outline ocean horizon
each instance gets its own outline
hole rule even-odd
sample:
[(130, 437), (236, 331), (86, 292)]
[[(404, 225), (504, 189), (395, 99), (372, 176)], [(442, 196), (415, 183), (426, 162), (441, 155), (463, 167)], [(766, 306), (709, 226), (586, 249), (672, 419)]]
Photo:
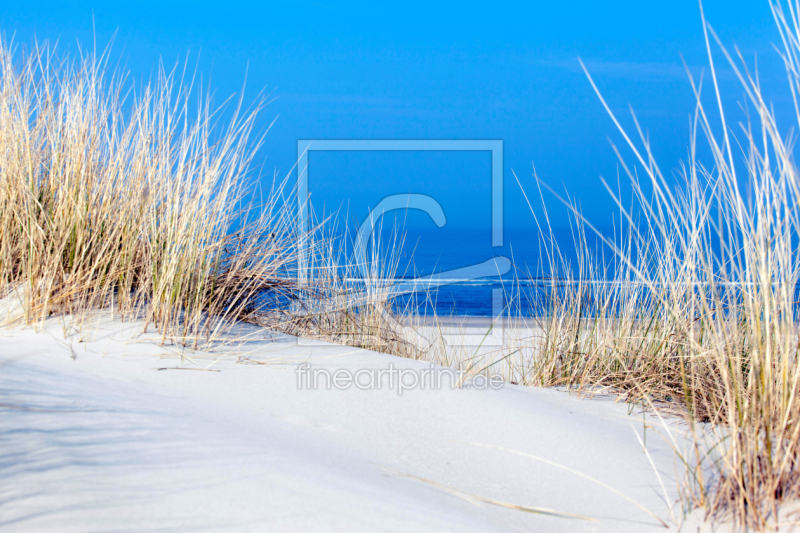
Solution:
[[(412, 228), (394, 232), (384, 231), (380, 238), (382, 243), (393, 243), (381, 247), (382, 256), (393, 258), (394, 270), (386, 273), (380, 282), (383, 286), (402, 285), (404, 289), (417, 285), (420, 290), (395, 297), (394, 308), (417, 315), (490, 317), (513, 308), (513, 314), (528, 316), (537, 312), (532, 294), (566, 279), (563, 268), (559, 269), (550, 265), (537, 228), (511, 228), (503, 231), (503, 246), (492, 246), (491, 230), (487, 228)], [(503, 274), (474, 278), (457, 277), (447, 274), (497, 258), (506, 258), (510, 263), (510, 269)], [(578, 257), (570, 227), (553, 229), (553, 235), (567, 267), (577, 265)], [(364, 280), (362, 276), (350, 276), (347, 281), (354, 285)], [(599, 255), (602, 243), (598, 240), (595, 247)], [(351, 242), (351, 237), (343, 237)]]

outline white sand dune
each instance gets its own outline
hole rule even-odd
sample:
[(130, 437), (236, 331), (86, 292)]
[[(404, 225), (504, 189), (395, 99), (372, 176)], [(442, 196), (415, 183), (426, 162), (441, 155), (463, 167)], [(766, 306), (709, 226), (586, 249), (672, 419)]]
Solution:
[[(636, 532), (665, 530), (654, 515), (675, 528), (669, 508), (677, 499), (675, 454), (664, 438), (650, 427), (661, 423), (608, 398), (582, 400), (565, 392), (504, 385), (499, 391), (475, 387), (407, 390), (400, 395), (397, 388), (375, 390), (299, 389), (296, 369), (303, 362), (325, 369), (429, 369), (429, 364), (326, 343), (305, 343), (252, 328), (250, 342), (218, 348), (214, 354), (193, 352), (158, 346), (149, 335), (137, 335), (141, 323), (105, 322), (94, 334), (67, 333), (55, 321), (44, 331), (3, 331), (0, 344), (0, 531), (593, 531)], [(492, 504), (488, 500), (590, 517), (594, 520), (533, 513)], [(636, 436), (644, 437), (653, 467)], [(570, 468), (573, 472), (522, 454), (527, 454)], [(178, 370), (173, 367), (210, 368), (217, 371)]]

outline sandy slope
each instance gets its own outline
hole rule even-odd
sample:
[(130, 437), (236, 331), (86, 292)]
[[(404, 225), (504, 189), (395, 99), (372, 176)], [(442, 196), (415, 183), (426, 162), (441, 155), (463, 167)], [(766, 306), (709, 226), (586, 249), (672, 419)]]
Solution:
[[(45, 332), (5, 331), (0, 337), (0, 531), (170, 531), (175, 530), (330, 531), (664, 531), (658, 520), (617, 494), (574, 473), (516, 453), (521, 451), (568, 467), (613, 487), (668, 523), (673, 523), (657, 476), (634, 432), (643, 435), (643, 415), (608, 399), (582, 400), (563, 392), (505, 385), (499, 391), (473, 388), (399, 391), (385, 387), (379, 390), (298, 389), (297, 364), (308, 360), (314, 368), (429, 368), (428, 364), (335, 345), (303, 342), (249, 328), (250, 342), (217, 348), (216, 355), (188, 352), (182, 362), (175, 348), (161, 346), (137, 334), (142, 324), (104, 323), (94, 335), (66, 332), (55, 322)], [(664, 482), (670, 502), (676, 501), (675, 460), (671, 449), (653, 429), (647, 429), (646, 446)], [(596, 522), (524, 512), (482, 502), (459, 491), (488, 499), (593, 517)], [(158, 370), (165, 367), (209, 368), (220, 371)]]

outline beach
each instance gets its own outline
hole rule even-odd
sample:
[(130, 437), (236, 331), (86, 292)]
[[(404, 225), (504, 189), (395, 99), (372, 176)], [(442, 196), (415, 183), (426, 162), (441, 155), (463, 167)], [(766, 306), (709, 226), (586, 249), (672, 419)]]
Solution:
[(83, 1), (59, 7), (19, 3), (0, 11), (0, 531), (607, 531), (790, 531), (800, 524), (800, 178), (792, 126), (800, 124), (800, 1), (668, 3), (514, 3), (498, 7), (357, 5), (351, 2), (232, 5)]
[(426, 363), (329, 343), (305, 341), (243, 325), (227, 343), (205, 353), (158, 345), (156, 335), (141, 334), (142, 324), (105, 319), (80, 332), (51, 319), (39, 333), (30, 328), (4, 331), (0, 340), (1, 468), (0, 530), (6, 531), (209, 530), (266, 531), (664, 531), (661, 521), (675, 528), (669, 508), (677, 499), (675, 455), (664, 428), (681, 434), (674, 421), (663, 422), (607, 395), (583, 400), (564, 391), (502, 384), (498, 389), (467, 381), (461, 388), (328, 387), (298, 383), (300, 364), (332, 372), (394, 368), (419, 373), (433, 368)]

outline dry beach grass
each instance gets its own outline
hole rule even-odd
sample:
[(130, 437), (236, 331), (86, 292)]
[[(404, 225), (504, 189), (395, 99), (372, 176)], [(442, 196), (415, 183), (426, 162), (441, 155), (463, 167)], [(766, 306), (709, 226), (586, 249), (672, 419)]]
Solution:
[(196, 101), (190, 97), (192, 86), (161, 69), (153, 82), (135, 91), (120, 72), (108, 72), (106, 55), (60, 59), (49, 47), (35, 48), (31, 54), (16, 57), (6, 43), (0, 49), (0, 209), (3, 230), (0, 239), (0, 292), (16, 292), (21, 298), (20, 315), (4, 318), (33, 324), (54, 313), (79, 314), (84, 310), (111, 306), (121, 317), (143, 315), (167, 338), (194, 344), (230, 321), (240, 319), (257, 310), (261, 291), (290, 289), (278, 274), (292, 258), (291, 213), (276, 201), (284, 190), (278, 185), (259, 198), (249, 194), (243, 177), (259, 143), (250, 139), (260, 104), (246, 112), (237, 104), (219, 136), (218, 113), (202, 90)]
[[(712, 85), (721, 124), (710, 118), (700, 94), (703, 81), (689, 78), (697, 98), (688, 160), (683, 165), (678, 187), (660, 170), (634, 114), (639, 142), (628, 136), (592, 81), (588, 78), (633, 153), (633, 165), (615, 148), (635, 193), (631, 208), (608, 187), (627, 223), (617, 236), (602, 236), (605, 243), (615, 254), (610, 266), (593, 261), (583, 238), (578, 240), (581, 259), (576, 269), (561, 268), (559, 250), (552, 244), (549, 256), (554, 271), (564, 271), (569, 285), (550, 289), (534, 347), (518, 341), (517, 351), (527, 347), (531, 355), (519, 369), (519, 381), (537, 385), (610, 386), (654, 407), (656, 402), (678, 403), (695, 435), (696, 448), (681, 458), (689, 469), (682, 493), (686, 507), (704, 507), (709, 518), (760, 530), (792, 518), (779, 515), (779, 505), (799, 497), (800, 419), (797, 306), (800, 176), (794, 161), (792, 140), (781, 135), (775, 113), (765, 98), (757, 76), (749, 70), (743, 57), (733, 58), (703, 19)], [(800, 4), (771, 4), (784, 46), (781, 52), (795, 104), (800, 86)], [(714, 40), (744, 89), (749, 118), (735, 126), (726, 122), (712, 51)], [(714, 159), (705, 163), (696, 156), (702, 141)], [(575, 210), (581, 236), (589, 223)], [(544, 225), (544, 242), (553, 242)]]

